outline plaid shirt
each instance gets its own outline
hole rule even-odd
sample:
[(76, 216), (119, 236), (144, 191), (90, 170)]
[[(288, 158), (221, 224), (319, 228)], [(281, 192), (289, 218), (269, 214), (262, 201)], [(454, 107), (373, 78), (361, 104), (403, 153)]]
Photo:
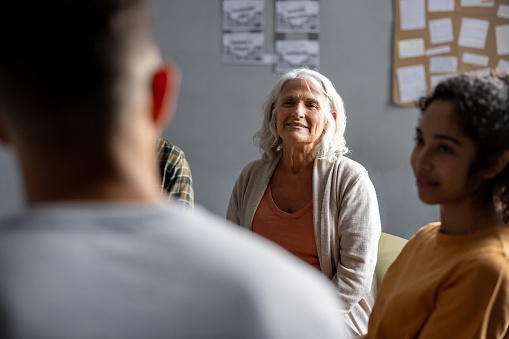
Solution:
[(165, 193), (168, 195), (168, 199), (175, 199), (181, 202), (188, 204), (191, 208), (194, 207), (194, 193), (192, 185), (192, 178), (190, 168), (183, 151), (176, 146), (164, 139), (158, 139), (157, 150), (159, 162), (159, 167), (162, 179), (161, 194)]

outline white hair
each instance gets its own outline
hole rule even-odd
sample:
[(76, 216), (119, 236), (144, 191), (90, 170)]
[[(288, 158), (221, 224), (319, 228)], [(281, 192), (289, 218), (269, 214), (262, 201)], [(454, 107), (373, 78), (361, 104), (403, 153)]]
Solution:
[[(337, 92), (330, 80), (318, 72), (303, 68), (299, 68), (283, 74), (270, 93), (267, 100), (264, 105), (264, 109), (263, 113), (264, 117), (261, 129), (255, 133), (253, 139), (255, 143), (261, 150), (263, 154), (262, 159), (269, 161), (276, 159), (282, 151), (282, 140), (279, 135), (275, 126), (275, 117), (283, 86), (287, 81), (301, 79), (305, 81), (308, 86), (324, 94), (327, 102), (325, 106), (325, 116), (327, 120), (327, 127), (321, 137), (320, 141), (316, 146), (314, 150), (316, 159), (326, 159), (332, 163), (340, 156), (348, 152), (345, 139), (346, 117), (343, 100)], [(333, 118), (332, 112), (336, 112), (336, 119)]]

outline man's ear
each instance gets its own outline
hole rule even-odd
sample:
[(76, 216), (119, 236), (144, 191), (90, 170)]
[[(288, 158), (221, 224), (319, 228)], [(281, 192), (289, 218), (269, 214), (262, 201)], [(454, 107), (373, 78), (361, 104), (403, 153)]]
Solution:
[(177, 66), (172, 63), (168, 63), (156, 70), (152, 78), (152, 100), (153, 104), (152, 109), (152, 117), (154, 122), (162, 128), (166, 124), (170, 122), (173, 116), (177, 101), (180, 84), (180, 72)]
[(494, 164), (488, 168), (482, 169), (482, 174), (485, 179), (489, 179), (493, 178), (503, 171), (508, 164), (509, 162), (509, 150), (505, 150), (498, 158), (494, 160)]

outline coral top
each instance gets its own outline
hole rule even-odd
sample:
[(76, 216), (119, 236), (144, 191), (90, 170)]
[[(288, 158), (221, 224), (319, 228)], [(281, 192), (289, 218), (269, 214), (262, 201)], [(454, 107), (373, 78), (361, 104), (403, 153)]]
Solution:
[(299, 258), (320, 270), (320, 265), (317, 250), (313, 226), (313, 208), (312, 200), (302, 209), (295, 213), (288, 213), (279, 209), (273, 200), (269, 184), (265, 192), (255, 213), (252, 225), (252, 231), (278, 244)]

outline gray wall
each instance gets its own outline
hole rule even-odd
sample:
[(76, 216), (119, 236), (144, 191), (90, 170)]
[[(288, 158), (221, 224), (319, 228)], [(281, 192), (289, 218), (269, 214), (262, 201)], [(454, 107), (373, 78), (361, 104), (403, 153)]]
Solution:
[[(191, 166), (197, 203), (224, 217), (233, 185), (242, 168), (249, 162), (260, 157), (259, 150), (252, 144), (252, 136), (261, 126), (261, 107), (269, 91), (278, 78), (271, 66), (223, 66), (221, 60), (221, 0), (152, 0), (155, 34), (165, 58), (171, 58), (180, 66), (183, 76), (180, 97), (175, 116), (170, 126), (164, 130), (163, 136), (184, 150)], [(332, 81), (345, 102), (348, 120), (347, 129), (347, 143), (352, 152), (349, 156), (366, 167), (377, 190), (380, 206), (383, 231), (408, 238), (426, 223), (438, 219), (438, 207), (424, 205), (418, 200), (409, 161), (418, 113), (416, 109), (395, 107), (391, 103), (391, 72), (393, 0), (321, 0), (320, 71)], [(21, 186), (12, 154), (4, 149), (0, 149), (0, 216), (22, 207)], [(273, 54), (273, 1), (266, 0), (266, 51)]]

